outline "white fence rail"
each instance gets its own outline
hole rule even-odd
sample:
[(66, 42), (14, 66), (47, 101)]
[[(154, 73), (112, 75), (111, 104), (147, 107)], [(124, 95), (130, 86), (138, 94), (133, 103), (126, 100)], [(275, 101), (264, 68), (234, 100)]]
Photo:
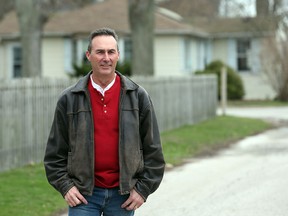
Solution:
[[(16, 79), (14, 80), (0, 81), (0, 171), (18, 167), (31, 163), (42, 162), (47, 139), (52, 121), (55, 107), (58, 96), (64, 89), (75, 82), (75, 80), (43, 79)], [(191, 124), (214, 117), (216, 113), (217, 101), (217, 87), (216, 76), (202, 76), (179, 78), (134, 78), (134, 80), (145, 88), (149, 93), (153, 101), (158, 119), (159, 126), (161, 131), (172, 129), (187, 124)]]

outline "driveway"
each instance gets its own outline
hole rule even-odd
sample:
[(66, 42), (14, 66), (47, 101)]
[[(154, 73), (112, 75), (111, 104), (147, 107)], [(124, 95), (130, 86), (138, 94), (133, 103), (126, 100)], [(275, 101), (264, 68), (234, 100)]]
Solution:
[[(246, 107), (240, 108), (232, 107), (228, 107), (226, 110), (226, 115), (232, 115), (242, 117), (247, 117), (265, 119), (275, 121), (288, 121), (288, 107)], [(223, 112), (221, 108), (217, 109), (217, 114), (221, 115)]]
[[(288, 215), (288, 198), (287, 200), (288, 189), (287, 185), (288, 179), (288, 126), (284, 126), (255, 136), (248, 137), (238, 142), (230, 148), (220, 152), (215, 156), (210, 158), (194, 159), (185, 165), (174, 169), (166, 173), (164, 177), (163, 182), (158, 190), (148, 198), (147, 202), (136, 212), (136, 216), (201, 216), (284, 216)], [(288, 108), (233, 108), (227, 109), (227, 114), (246, 117), (251, 117), (262, 118), (276, 121), (288, 120)]]

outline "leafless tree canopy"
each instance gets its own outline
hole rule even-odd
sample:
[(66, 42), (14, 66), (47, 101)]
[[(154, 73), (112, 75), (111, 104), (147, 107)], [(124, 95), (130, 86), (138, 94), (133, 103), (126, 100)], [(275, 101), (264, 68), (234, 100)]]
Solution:
[[(262, 50), (260, 56), (263, 71), (267, 78), (270, 84), (277, 94), (277, 99), (283, 101), (288, 101), (288, 48), (288, 32), (287, 15), (287, 11), (278, 11), (281, 9), (282, 1), (280, 0), (275, 0), (270, 2), (269, 9), (269, 16), (274, 16), (278, 26), (278, 30), (275, 34), (275, 37), (271, 37), (267, 39), (263, 42)], [(257, 6), (263, 1), (257, 0)], [(264, 14), (259, 13), (263, 16)], [(264, 3), (267, 7), (266, 3)], [(258, 13), (258, 7), (257, 10)]]

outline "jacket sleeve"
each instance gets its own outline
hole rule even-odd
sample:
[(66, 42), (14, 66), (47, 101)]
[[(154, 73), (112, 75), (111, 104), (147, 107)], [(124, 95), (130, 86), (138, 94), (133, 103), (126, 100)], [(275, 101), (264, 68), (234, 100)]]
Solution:
[(164, 172), (165, 167), (165, 163), (163, 155), (158, 125), (155, 113), (152, 102), (150, 98), (146, 92), (146, 94), (142, 101), (142, 105), (140, 107), (140, 134), (143, 147), (143, 151), (144, 167), (143, 172), (139, 174), (137, 182), (135, 186), (135, 190), (142, 195), (142, 197), (146, 200), (148, 196), (156, 190), (159, 186), (162, 180)]
[(46, 173), (47, 178), (50, 184), (64, 196), (68, 191), (74, 185), (72, 181), (68, 175), (68, 163), (67, 165), (69, 148), (68, 141), (68, 134), (67, 130), (68, 130), (66, 113), (61, 105), (59, 101), (58, 101), (54, 116), (54, 118), (51, 129), (48, 139), (44, 159), (44, 165)]

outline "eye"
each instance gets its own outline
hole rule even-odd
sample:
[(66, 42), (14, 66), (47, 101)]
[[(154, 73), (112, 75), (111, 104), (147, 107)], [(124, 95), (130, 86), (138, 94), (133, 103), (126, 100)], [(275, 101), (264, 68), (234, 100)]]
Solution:
[(117, 52), (114, 50), (109, 50), (108, 52), (109, 54), (113, 54)]

